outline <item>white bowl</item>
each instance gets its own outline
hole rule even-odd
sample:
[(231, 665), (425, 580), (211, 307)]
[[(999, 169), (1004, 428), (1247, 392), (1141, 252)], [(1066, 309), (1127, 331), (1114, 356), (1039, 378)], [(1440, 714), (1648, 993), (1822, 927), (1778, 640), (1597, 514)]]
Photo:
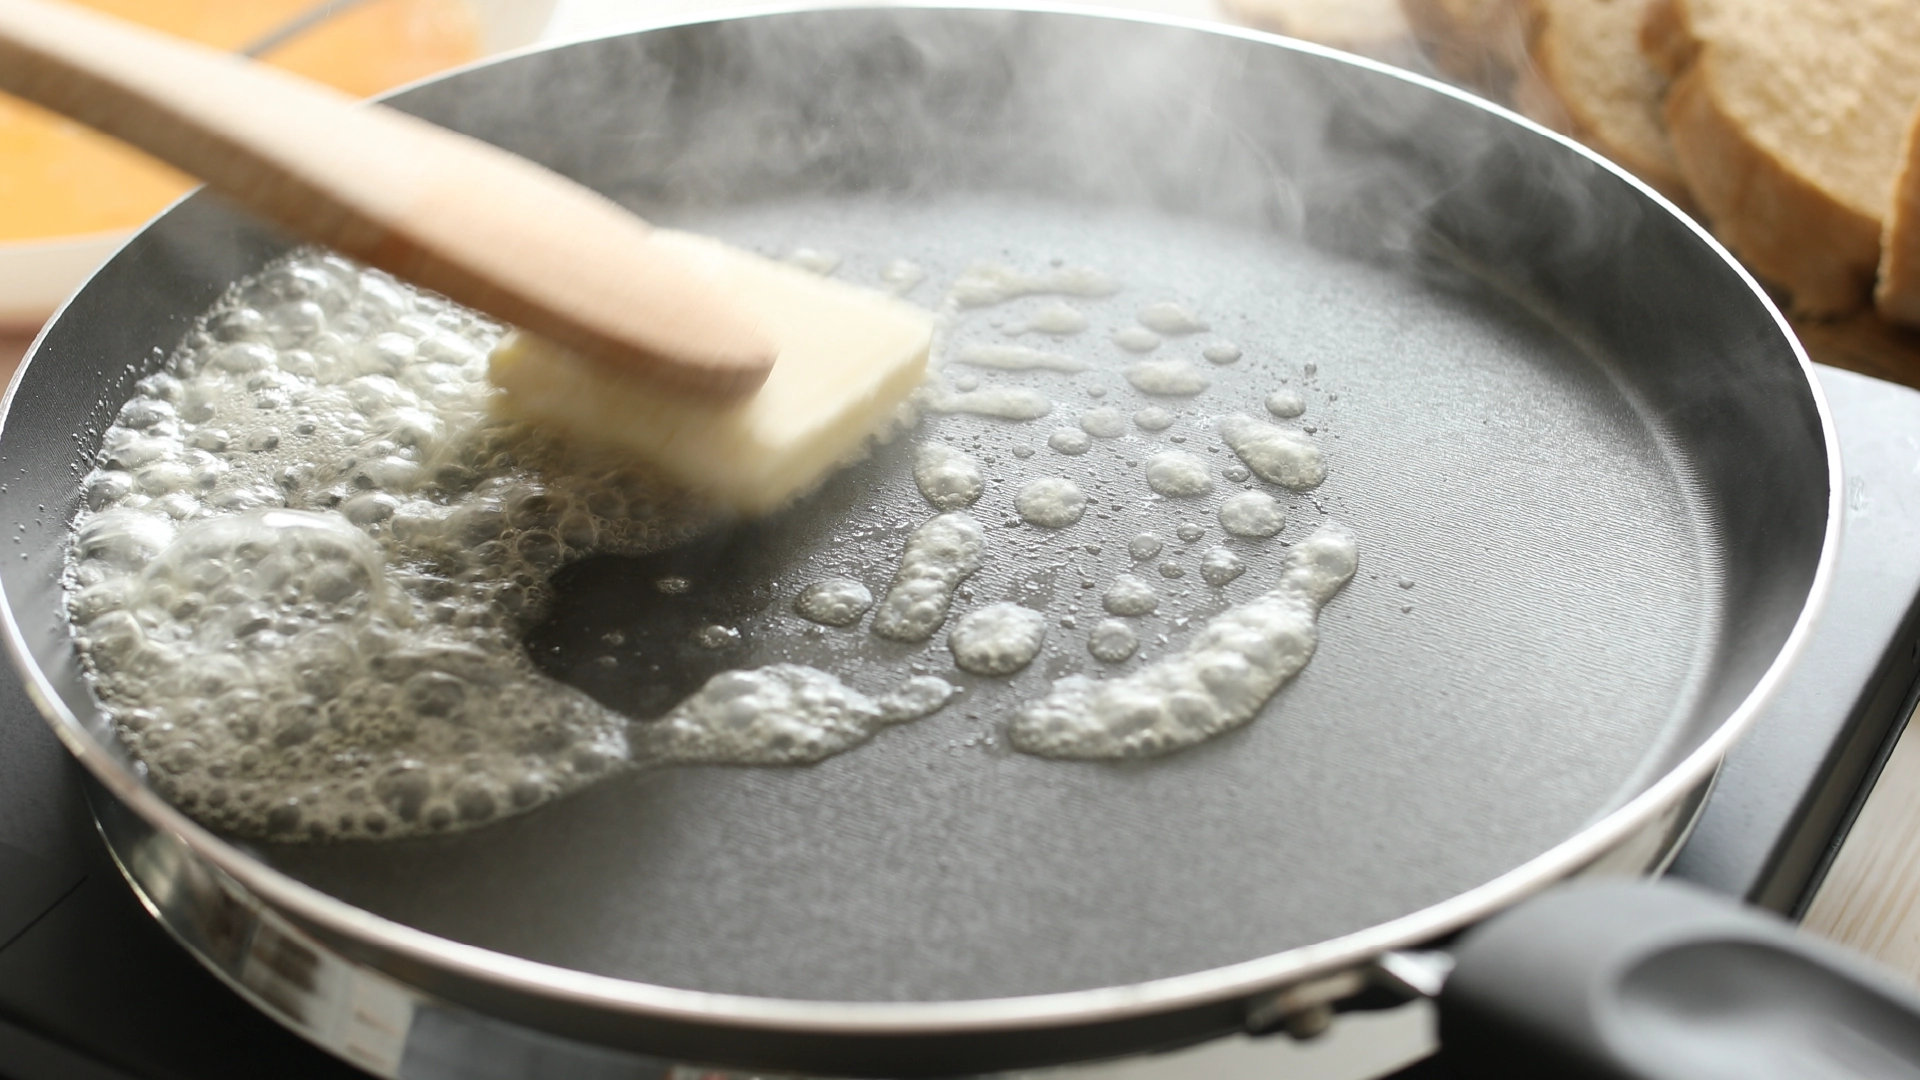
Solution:
[(0, 335), (32, 333), (91, 272), (124, 242), (131, 230), (118, 230), (43, 240), (0, 242)]

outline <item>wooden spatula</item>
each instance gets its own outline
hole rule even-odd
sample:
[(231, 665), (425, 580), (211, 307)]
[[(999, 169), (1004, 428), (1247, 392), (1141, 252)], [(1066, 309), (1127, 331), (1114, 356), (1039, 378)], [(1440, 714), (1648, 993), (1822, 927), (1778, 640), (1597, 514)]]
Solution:
[(930, 316), (909, 305), (684, 233), (655, 228), (587, 189), (502, 150), (268, 67), (72, 7), (35, 0), (0, 0), (0, 88), (82, 121), (194, 174), (256, 214), (327, 246), (523, 328), (493, 354), (490, 371), (502, 408), (551, 428), (639, 453), (678, 481), (744, 511), (769, 511), (812, 485), (898, 415), (897, 406), (923, 378), (932, 329)]
[(751, 316), (715, 290), (711, 269), (664, 244), (651, 226), (595, 193), (504, 151), (380, 106), (361, 105), (343, 93), (285, 72), (79, 8), (36, 0), (0, 0), (0, 88), (119, 138), (201, 179), (250, 211), (305, 237), (538, 334), (585, 356), (620, 366), (660, 386), (723, 398), (748, 394), (766, 379), (778, 351)]

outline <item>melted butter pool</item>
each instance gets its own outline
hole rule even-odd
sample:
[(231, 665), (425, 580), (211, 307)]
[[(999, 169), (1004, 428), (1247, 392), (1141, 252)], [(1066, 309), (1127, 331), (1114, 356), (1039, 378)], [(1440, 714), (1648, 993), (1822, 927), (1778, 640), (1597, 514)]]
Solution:
[(474, 314), (333, 257), (301, 253), (237, 288), (122, 408), (89, 478), (67, 582), (76, 643), (122, 740), (149, 768), (154, 787), (205, 822), (251, 836), (388, 837), (469, 826), (539, 805), (627, 768), (634, 760), (626, 718), (536, 670), (519, 639), (550, 598), (549, 575), (569, 561), (593, 551), (644, 553), (680, 543), (711, 526), (710, 516), (621, 462), (560, 445), (490, 414), (484, 363), (500, 328)]
[[(1015, 330), (1055, 334), (1046, 351), (1007, 343), (1001, 304), (1052, 293), (1116, 318), (1133, 304), (1124, 280), (1084, 265), (1024, 270), (983, 262), (946, 277), (948, 334), (937, 359), (971, 369), (927, 390), (917, 438), (863, 466), (887, 493), (908, 482), (924, 518), (888, 523), (880, 555), (757, 586), (779, 601), (745, 609), (711, 605), (727, 578), (663, 569), (637, 585), (671, 631), (614, 627), (577, 677), (528, 644), (573, 563), (695, 549), (731, 528), (634, 468), (492, 417), (483, 367), (499, 326), (338, 258), (301, 253), (237, 288), (123, 409), (106, 436), (75, 541), (69, 605), (80, 647), (125, 744), (152, 769), (156, 788), (211, 825), (270, 838), (393, 838), (484, 824), (646, 765), (802, 765), (860, 746), (886, 727), (939, 711), (970, 678), (1019, 682), (1024, 701), (1053, 700), (1026, 669), (1062, 676), (1064, 663), (1122, 670), (1167, 654), (1224, 600), (1225, 567), (1274, 567), (1283, 549), (1168, 553), (1152, 565), (1158, 584), (1121, 572), (1103, 592), (1065, 593), (1053, 581), (1092, 573), (1017, 537), (1006, 553), (993, 531), (1014, 526), (1080, 538), (1084, 558), (1156, 493), (1210, 512), (1217, 460), (1195, 452), (1211, 417), (1259, 403), (1181, 359), (1128, 359), (1140, 342), (1076, 338), (1090, 315), (1058, 301), (1030, 306)], [(782, 659), (779, 641), (890, 641), (925, 659), (821, 668)], [(910, 289), (899, 258), (876, 268), (797, 243), (786, 251), (816, 271)], [(1044, 439), (1065, 475), (1040, 475), (1027, 425), (1065, 398), (1102, 401)], [(1022, 591), (976, 597), (969, 581), (999, 559), (1030, 576)], [(1202, 314), (1150, 305), (1141, 319), (1165, 335), (1204, 330)], [(648, 678), (677, 665), (681, 674), (636, 699), (592, 688)], [(1172, 395), (1195, 406), (1179, 415), (1153, 402)], [(1190, 543), (1183, 522), (1159, 523)]]

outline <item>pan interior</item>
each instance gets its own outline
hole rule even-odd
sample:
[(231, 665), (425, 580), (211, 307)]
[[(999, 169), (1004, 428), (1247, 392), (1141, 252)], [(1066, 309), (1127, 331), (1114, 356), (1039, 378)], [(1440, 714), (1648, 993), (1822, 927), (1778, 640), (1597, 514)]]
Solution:
[[(1192, 972), (1351, 932), (1439, 901), (1544, 851), (1614, 804), (1640, 765), (1693, 709), (1715, 645), (1716, 544), (1674, 455), (1595, 357), (1492, 290), (1453, 289), (1201, 218), (998, 194), (778, 200), (683, 215), (681, 223), (775, 255), (806, 246), (844, 254), (839, 277), (876, 284), (889, 261), (907, 257), (929, 273), (915, 297), (929, 302), (978, 259), (1044, 272), (1052, 261), (1104, 271), (1127, 287), (1110, 299), (1073, 301), (1092, 326), (1062, 342), (1019, 341), (1096, 361), (1095, 372), (1022, 375), (1051, 398), (1054, 412), (1033, 423), (937, 415), (785, 516), (649, 559), (594, 558), (560, 572), (560, 602), (529, 643), (542, 666), (610, 703), (651, 717), (714, 670), (794, 659), (824, 667), (869, 692), (923, 669), (963, 687), (956, 703), (843, 756), (799, 769), (673, 768), (622, 778), (553, 807), (473, 833), (428, 841), (264, 849), (273, 865), (358, 906), (454, 939), (586, 971), (701, 990), (829, 1000), (936, 1000), (1064, 991)], [(1214, 612), (1273, 586), (1282, 549), (1331, 517), (1357, 534), (1361, 572), (1323, 613), (1318, 656), (1251, 724), (1214, 742), (1161, 759), (1106, 765), (1039, 760), (1007, 749), (1002, 722), (1061, 674), (1101, 668), (1085, 651), (1102, 590), (1122, 571), (1152, 579), (1163, 596), (1127, 669), (1177, 648)], [(962, 674), (941, 645), (897, 646), (867, 631), (814, 629), (790, 611), (801, 586), (838, 575), (883, 592), (908, 531), (933, 514), (911, 480), (911, 446), (929, 440), (964, 447), (985, 465), (987, 492), (971, 512), (988, 530), (986, 566), (962, 588), (955, 614), (1007, 599), (1047, 613), (1049, 644), (1033, 666), (1007, 679)], [(1199, 580), (1199, 553), (1224, 539), (1214, 510), (1236, 484), (1213, 421), (1285, 388), (1300, 393), (1332, 469), (1319, 491), (1287, 499), (1290, 524), (1276, 542), (1237, 543), (1250, 570), (1223, 589)], [(1106, 339), (1146, 303), (1173, 300), (1211, 322), (1209, 333), (1170, 339), (1156, 354), (1205, 368), (1214, 385), (1195, 399), (1148, 399), (1119, 376), (1130, 356)], [(1172, 427), (1100, 440), (1083, 456), (1048, 449), (1048, 433), (1100, 405), (1131, 414), (1156, 403), (1177, 415)], [(1096, 500), (1079, 524), (1054, 531), (1020, 523), (1013, 496), (1037, 476), (1070, 476)], [(1141, 476), (1148, 455), (1182, 449), (1207, 461), (1217, 490), (1203, 499), (1156, 498)], [(960, 315), (944, 351), (993, 340), (1048, 300), (1030, 299)], [(735, 626), (743, 640), (716, 655), (690, 643), (705, 622)], [(697, 602), (678, 610), (653, 585), (669, 573), (693, 577)], [(1159, 557), (1133, 559), (1127, 541), (1146, 529), (1166, 538)], [(1210, 340), (1234, 341), (1244, 358), (1215, 366), (1198, 355)]]
[[(529, 642), (545, 669), (642, 717), (711, 668), (800, 659), (873, 693), (918, 664), (964, 688), (946, 709), (811, 768), (670, 768), (632, 774), (485, 830), (409, 843), (253, 847), (269, 865), (362, 908), (453, 939), (584, 971), (685, 988), (817, 1000), (958, 1000), (1125, 984), (1249, 959), (1380, 923), (1476, 886), (1566, 839), (1670, 769), (1746, 700), (1801, 614), (1827, 537), (1822, 423), (1805, 374), (1765, 307), (1716, 252), (1632, 186), (1551, 139), (1428, 87), (1268, 42), (1101, 17), (974, 10), (830, 10), (696, 24), (530, 54), (414, 88), (396, 104), (564, 171), (656, 220), (711, 232), (772, 255), (808, 247), (841, 253), (840, 278), (871, 284), (899, 257), (928, 272), (912, 299), (933, 305), (975, 260), (1044, 272), (1054, 259), (1107, 272), (1127, 288), (1106, 300), (1074, 300), (1092, 326), (1061, 343), (999, 333), (1047, 300), (1027, 299), (961, 318), (951, 343), (1011, 340), (1096, 361), (1095, 372), (1032, 375), (1054, 410), (1034, 423), (929, 416), (914, 437), (961, 443), (986, 465), (988, 556), (955, 611), (1009, 599), (1048, 613), (1047, 650), (1024, 672), (999, 680), (955, 672), (943, 642), (895, 648), (860, 626), (811, 633), (789, 612), (800, 587), (832, 575), (884, 589), (908, 531), (933, 513), (909, 480), (910, 442), (892, 443), (786, 515), (650, 561), (591, 559), (559, 572), (560, 602)], [(285, 251), (285, 242), (199, 195), (149, 228), (70, 304), (16, 385), (1, 446), (22, 554), (0, 568), (26, 651), (91, 737), (100, 737), (56, 595), (67, 530), (103, 424), (228, 285)], [(1001, 725), (1061, 672), (1092, 669), (1085, 638), (1105, 585), (1122, 570), (1148, 576), (1163, 593), (1134, 666), (1179, 646), (1208, 615), (1271, 584), (1281, 550), (1331, 518), (1356, 534), (1361, 571), (1322, 613), (1319, 653), (1252, 723), (1222, 738), (1158, 760), (1111, 764), (1046, 761), (1007, 750)], [(1248, 572), (1218, 591), (1196, 581), (1199, 551), (1223, 541), (1214, 510), (1234, 487), (1213, 421), (1286, 387), (1301, 392), (1331, 470), (1272, 544), (1242, 546)], [(1046, 437), (1095, 405), (1140, 409), (1107, 335), (1163, 299), (1185, 304), (1213, 328), (1160, 346), (1213, 378), (1203, 395), (1163, 402), (1176, 421), (1060, 456)], [(1071, 476), (1100, 501), (1059, 532), (1014, 523), (1013, 495), (1031, 477)], [(1206, 460), (1216, 489), (1208, 499), (1155, 499), (1140, 475), (1146, 454), (1177, 449)], [(741, 644), (709, 655), (656, 628), (710, 615), (741, 630)], [(649, 585), (681, 570), (705, 575), (702, 611), (665, 607)], [(1126, 540), (1148, 528), (1166, 537), (1166, 555), (1138, 565)], [(1197, 355), (1215, 337), (1237, 343), (1243, 358), (1217, 367)], [(128, 769), (109, 746), (89, 767)]]

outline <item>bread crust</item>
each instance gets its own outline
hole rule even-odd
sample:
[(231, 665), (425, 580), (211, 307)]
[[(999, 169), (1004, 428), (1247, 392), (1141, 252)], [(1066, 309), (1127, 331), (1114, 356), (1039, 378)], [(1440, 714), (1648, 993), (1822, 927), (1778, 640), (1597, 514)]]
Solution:
[(1886, 319), (1920, 327), (1920, 107), (1907, 127), (1891, 208), (1884, 223), (1875, 299), (1876, 307)]
[(1639, 31), (1640, 50), (1656, 71), (1671, 80), (1692, 63), (1698, 51), (1698, 41), (1689, 34), (1683, 22), (1675, 0), (1651, 0), (1643, 14)]

